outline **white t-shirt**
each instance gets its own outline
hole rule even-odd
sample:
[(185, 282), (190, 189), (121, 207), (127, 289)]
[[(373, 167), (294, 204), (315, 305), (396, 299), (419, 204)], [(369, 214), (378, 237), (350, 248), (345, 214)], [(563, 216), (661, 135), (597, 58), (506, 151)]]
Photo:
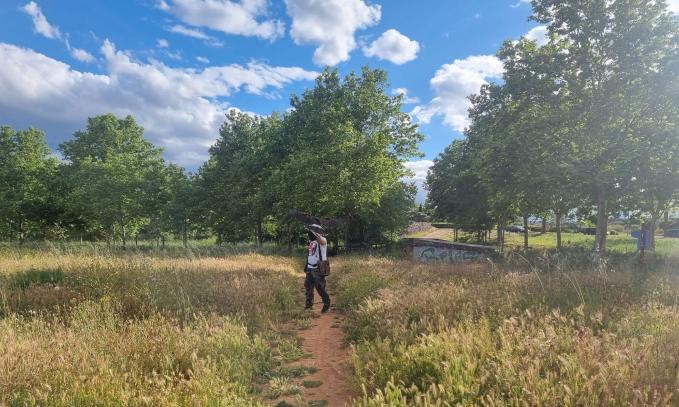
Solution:
[(322, 258), (327, 260), (327, 244), (323, 245), (319, 245), (317, 241), (314, 240), (309, 243), (308, 248), (308, 257), (307, 261), (308, 267), (314, 269), (318, 267), (319, 261), (319, 252), (318, 248), (319, 246), (322, 253)]

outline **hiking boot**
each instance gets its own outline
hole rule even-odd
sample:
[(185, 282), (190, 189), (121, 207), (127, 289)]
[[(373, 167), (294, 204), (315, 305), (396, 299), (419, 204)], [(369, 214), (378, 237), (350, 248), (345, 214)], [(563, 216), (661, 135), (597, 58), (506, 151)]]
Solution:
[(325, 303), (322, 308), (321, 313), (326, 313), (330, 308), (330, 303)]

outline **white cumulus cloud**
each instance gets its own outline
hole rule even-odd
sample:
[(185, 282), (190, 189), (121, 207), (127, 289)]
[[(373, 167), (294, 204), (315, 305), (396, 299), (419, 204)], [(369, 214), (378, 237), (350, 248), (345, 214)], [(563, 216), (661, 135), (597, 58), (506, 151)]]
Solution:
[(157, 47), (160, 48), (167, 48), (169, 47), (169, 43), (167, 40), (163, 39), (158, 39), (157, 42)]
[(70, 48), (71, 55), (77, 60), (83, 62), (87, 63), (91, 63), (95, 61), (97, 59), (90, 53), (82, 49), (74, 48)]
[(443, 123), (458, 131), (463, 131), (469, 123), (468, 112), (470, 105), (469, 96), (478, 92), (482, 85), (486, 84), (489, 79), (501, 77), (503, 72), (502, 62), (496, 57), (491, 55), (479, 55), (454, 60), (452, 64), (447, 64), (438, 69), (430, 82), (435, 96), (428, 104), (415, 107), (411, 113), (422, 123), (428, 123), (433, 116), (439, 115), (443, 116)]
[(204, 64), (208, 64), (210, 62), (208, 58), (201, 56), (197, 56), (196, 59), (197, 61), (202, 63)]
[(314, 53), (313, 59), (316, 64), (323, 65), (335, 65), (349, 59), (349, 55), (356, 47), (355, 32), (360, 29), (364, 29), (379, 23), (381, 16), (381, 9), (379, 5), (368, 5), (362, 0), (285, 0), (287, 11), (292, 20), (290, 34), (296, 44), (313, 44), (318, 46)]
[(394, 29), (390, 29), (385, 32), (368, 46), (363, 49), (364, 54), (369, 57), (377, 57), (381, 59), (387, 60), (395, 64), (400, 65), (413, 60), (417, 57), (420, 47), (419, 43), (411, 39)]
[(405, 104), (410, 104), (419, 103), (419, 98), (412, 96), (409, 95), (409, 92), (407, 88), (396, 88), (392, 90), (392, 95), (402, 95), (403, 97), (402, 102)]
[(211, 38), (201, 30), (197, 29), (190, 28), (182, 25), (174, 25), (168, 30), (171, 32), (191, 37), (193, 38), (207, 40)]
[(34, 30), (47, 38), (54, 39), (61, 39), (62, 35), (59, 28), (50, 24), (38, 5), (33, 0), (21, 8), (22, 11), (31, 16), (34, 26)]
[(549, 40), (547, 34), (547, 27), (541, 25), (533, 28), (527, 32), (524, 36), (526, 38), (537, 43), (538, 46), (543, 46), (548, 43)]
[(675, 14), (679, 14), (679, 0), (667, 0), (668, 7), (669, 11)]
[(19, 9), (31, 16), (35, 31), (47, 38), (57, 40), (63, 43), (73, 58), (81, 62), (90, 63), (94, 62), (96, 59), (92, 54), (85, 50), (71, 47), (68, 33), (62, 34), (59, 28), (50, 24), (40, 8), (33, 0)]
[(517, 8), (521, 6), (522, 5), (526, 4), (530, 5), (531, 4), (531, 0), (518, 0), (518, 2), (511, 5), (509, 6), (512, 8)]
[(170, 6), (163, 0), (158, 0), (156, 4), (156, 7), (164, 11), (168, 11), (170, 10)]
[(170, 1), (162, 1), (157, 4), (159, 8), (169, 12), (185, 23), (197, 27), (203, 27), (229, 34), (252, 36), (273, 40), (283, 35), (285, 31), (284, 23), (279, 20), (267, 19), (268, 11), (268, 0), (243, 0), (239, 1), (225, 0), (172, 0)]
[(414, 180), (418, 180), (422, 181), (426, 180), (429, 168), (433, 165), (433, 161), (429, 160), (421, 160), (417, 161), (410, 161), (403, 164), (407, 169), (412, 170), (414, 174), (411, 178)]
[(10, 118), (19, 126), (35, 125), (47, 131), (48, 135), (64, 137), (76, 130), (84, 127), (87, 117), (111, 112), (119, 116), (131, 114), (145, 127), (147, 137), (165, 150), (168, 158), (182, 165), (196, 166), (206, 158), (208, 147), (214, 142), (225, 113), (232, 107), (223, 99), (239, 91), (261, 94), (270, 89), (280, 89), (294, 81), (314, 79), (318, 74), (296, 67), (274, 67), (254, 61), (245, 66), (239, 65), (213, 66), (200, 70), (169, 67), (159, 62), (145, 63), (133, 60), (129, 53), (117, 50), (107, 39), (101, 48), (106, 74), (96, 74), (74, 70), (68, 65), (32, 50), (0, 42), (0, 60), (4, 61), (0, 75), (0, 117)]
[(426, 198), (426, 191), (424, 185), (429, 169), (433, 165), (433, 161), (429, 160), (421, 160), (417, 161), (410, 161), (403, 164), (408, 169), (412, 171), (414, 175), (410, 177), (406, 177), (404, 181), (414, 182), (418, 190), (416, 198), (416, 202), (423, 202)]
[(205, 33), (199, 29), (187, 27), (180, 24), (178, 24), (168, 28), (170, 32), (202, 40), (207, 44), (213, 46), (218, 47), (222, 47), (223, 43), (217, 39)]

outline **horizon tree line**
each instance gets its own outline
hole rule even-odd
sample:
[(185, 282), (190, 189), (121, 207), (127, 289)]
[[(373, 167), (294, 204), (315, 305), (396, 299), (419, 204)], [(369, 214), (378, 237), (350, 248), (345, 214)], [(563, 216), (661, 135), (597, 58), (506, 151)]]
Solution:
[(173, 235), (186, 245), (190, 237), (215, 236), (219, 244), (255, 240), (260, 246), (266, 240), (290, 244), (299, 234), (301, 228), (286, 215), (293, 208), (326, 217), (342, 218), (347, 226), (333, 235), (335, 246), (339, 243), (339, 232), (346, 248), (353, 240), (362, 243), (381, 242), (397, 235), (408, 226), (411, 212), (415, 207), (415, 186), (402, 179), (411, 173), (402, 165), (408, 158), (420, 155), (416, 145), (423, 138), (407, 114), (401, 112), (402, 96), (388, 96), (386, 72), (367, 68), (341, 78), (337, 70), (326, 69), (316, 80), (315, 87), (291, 98), (292, 109), (282, 115), (275, 112), (267, 117), (255, 117), (232, 110), (226, 116), (208, 159), (194, 175), (163, 159), (161, 150), (144, 138), (144, 132), (131, 115), (121, 119), (109, 114), (88, 118), (86, 129), (75, 132), (72, 138), (58, 145), (63, 160), (56, 160), (45, 140), (45, 134), (38, 129), (14, 130), (8, 126), (0, 127), (0, 239), (10, 240), (43, 239), (103, 239), (110, 243), (119, 238), (124, 248), (130, 239), (154, 239), (162, 245), (166, 236)]

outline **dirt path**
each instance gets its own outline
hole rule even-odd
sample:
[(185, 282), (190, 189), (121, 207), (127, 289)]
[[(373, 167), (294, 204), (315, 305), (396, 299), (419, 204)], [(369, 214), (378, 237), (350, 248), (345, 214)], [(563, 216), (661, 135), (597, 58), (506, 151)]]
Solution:
[[(342, 329), (343, 318), (342, 314), (332, 309), (328, 313), (322, 314), (316, 308), (310, 327), (299, 331), (298, 334), (302, 341), (304, 351), (310, 356), (290, 364), (290, 366), (302, 366), (314, 368), (314, 372), (302, 378), (301, 382), (312, 382), (321, 383), (316, 387), (302, 387), (302, 393), (294, 397), (286, 397), (275, 401), (274, 406), (283, 399), (293, 405), (300, 405), (300, 398), (302, 401), (301, 406), (319, 406), (338, 407), (349, 406), (352, 398), (357, 396), (346, 381), (351, 373), (348, 363), (349, 349), (344, 342), (344, 333)], [(315, 306), (320, 308), (319, 303)]]

